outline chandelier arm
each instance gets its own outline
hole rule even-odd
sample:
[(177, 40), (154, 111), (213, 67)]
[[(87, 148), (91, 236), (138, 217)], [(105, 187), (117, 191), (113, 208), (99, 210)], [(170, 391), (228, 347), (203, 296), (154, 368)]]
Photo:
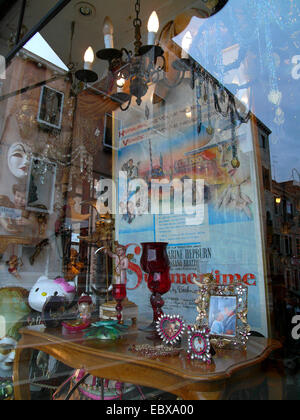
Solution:
[(120, 109), (124, 112), (128, 110), (131, 104), (132, 100), (132, 96), (130, 96), (130, 98), (126, 107), (123, 107), (121, 103), (120, 105)]
[(149, 78), (151, 85), (152, 83), (156, 83), (160, 80), (159, 79), (160, 70), (159, 69), (152, 71), (150, 74), (150, 76)]
[(179, 76), (175, 82), (173, 83), (169, 82), (165, 74), (162, 80), (165, 85), (169, 88), (174, 88), (179, 86), (182, 82), (184, 78), (185, 72), (186, 71), (181, 71), (183, 72), (179, 72)]

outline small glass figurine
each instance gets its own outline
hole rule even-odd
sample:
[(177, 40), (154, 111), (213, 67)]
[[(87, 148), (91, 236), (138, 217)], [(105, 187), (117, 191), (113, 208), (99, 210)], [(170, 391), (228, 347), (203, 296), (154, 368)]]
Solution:
[(82, 295), (78, 302), (78, 306), (79, 316), (84, 322), (86, 322), (90, 321), (92, 314), (92, 309), (93, 303), (91, 297), (86, 295)]

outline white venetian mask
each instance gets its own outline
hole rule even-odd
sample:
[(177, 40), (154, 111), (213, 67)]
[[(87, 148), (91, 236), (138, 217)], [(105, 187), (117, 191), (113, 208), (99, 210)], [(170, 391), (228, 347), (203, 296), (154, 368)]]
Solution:
[(0, 370), (7, 372), (12, 370), (13, 364), (15, 357), (15, 350), (17, 343), (14, 339), (7, 337), (1, 340), (0, 341)]
[(25, 147), (22, 143), (15, 143), (9, 148), (8, 153), (8, 166), (11, 173), (17, 178), (24, 178), (26, 177), (28, 173), (29, 163), (28, 156)]

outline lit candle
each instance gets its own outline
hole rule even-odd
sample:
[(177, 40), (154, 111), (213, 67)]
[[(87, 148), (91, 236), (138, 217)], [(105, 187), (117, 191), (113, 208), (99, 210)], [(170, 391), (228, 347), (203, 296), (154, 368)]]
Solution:
[(94, 60), (95, 58), (93, 49), (90, 46), (86, 51), (84, 57), (84, 69), (87, 70), (91, 71), (93, 67)]
[(108, 17), (107, 16), (104, 20), (103, 29), (104, 38), (105, 48), (108, 49), (113, 49), (114, 47), (114, 41), (113, 37), (114, 31), (112, 22), (110, 18)]
[(186, 116), (189, 120), (190, 119), (192, 118), (192, 109), (190, 107), (186, 108), (186, 112), (185, 110)]
[(190, 31), (187, 31), (185, 35), (182, 42), (182, 57), (183, 59), (187, 59), (191, 56), (189, 56), (189, 51), (193, 40)]
[(154, 45), (155, 43), (156, 35), (159, 29), (159, 20), (156, 11), (153, 11), (149, 19), (148, 24), (148, 45)]

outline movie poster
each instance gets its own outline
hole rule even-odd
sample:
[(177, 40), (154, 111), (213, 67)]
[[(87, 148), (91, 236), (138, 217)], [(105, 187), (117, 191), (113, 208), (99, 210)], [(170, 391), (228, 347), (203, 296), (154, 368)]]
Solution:
[[(163, 297), (165, 301), (164, 313), (181, 315), (190, 323), (194, 323), (197, 315), (195, 302), (198, 287), (192, 281), (203, 273), (212, 272), (219, 283), (224, 284), (239, 280), (249, 287), (249, 322), (252, 329), (268, 335), (261, 227), (258, 205), (258, 196), (251, 124), (244, 124), (237, 128), (234, 143), (229, 122), (214, 120), (212, 131), (208, 124), (200, 121), (194, 105), (188, 110), (185, 105), (173, 105), (169, 107), (160, 108), (147, 118), (143, 115), (133, 124), (127, 123), (125, 113), (117, 113), (116, 118), (122, 118), (122, 124), (115, 128), (115, 179), (118, 183), (118, 197), (119, 214), (117, 218), (117, 240), (122, 244), (149, 242), (168, 242), (168, 253), (171, 265), (172, 290)], [(139, 267), (140, 255), (135, 255), (131, 266), (135, 268), (128, 273), (128, 298), (139, 306), (140, 319), (151, 320), (150, 292), (147, 287), (147, 277)], [(141, 203), (148, 197), (141, 198), (140, 187), (129, 188), (130, 183), (141, 179), (149, 189), (147, 206), (152, 209), (146, 214)], [(183, 198), (174, 204), (175, 194), (170, 192), (176, 183), (184, 186)], [(176, 206), (184, 202), (187, 188), (191, 187), (191, 201), (180, 215)], [(231, 163), (235, 156), (240, 162), (240, 168), (233, 168)], [(160, 188), (159, 196), (152, 193), (156, 182)], [(160, 206), (152, 200), (160, 197)]]

